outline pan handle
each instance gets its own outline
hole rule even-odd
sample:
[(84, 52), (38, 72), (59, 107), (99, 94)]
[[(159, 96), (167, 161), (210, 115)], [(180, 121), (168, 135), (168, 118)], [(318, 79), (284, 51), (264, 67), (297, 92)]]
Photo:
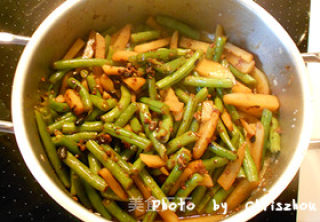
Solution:
[(11, 44), (18, 45), (25, 45), (30, 41), (30, 37), (21, 36), (19, 35), (15, 35), (10, 33), (4, 32), (0, 32), (0, 44), (7, 45)]
[(301, 55), (302, 57), (306, 63), (320, 63), (320, 53), (313, 53), (309, 52), (311, 53), (307, 52), (309, 53), (302, 53)]
[(14, 132), (13, 123), (8, 121), (4, 121), (0, 120), (0, 132), (5, 133), (9, 133), (14, 134)]
[[(12, 45), (10, 44), (19, 45), (25, 45), (29, 42), (30, 38), (28, 37), (17, 35), (5, 32), (0, 32), (0, 45)], [(13, 123), (8, 121), (4, 121), (0, 120), (0, 132), (5, 133), (14, 133), (14, 130)]]

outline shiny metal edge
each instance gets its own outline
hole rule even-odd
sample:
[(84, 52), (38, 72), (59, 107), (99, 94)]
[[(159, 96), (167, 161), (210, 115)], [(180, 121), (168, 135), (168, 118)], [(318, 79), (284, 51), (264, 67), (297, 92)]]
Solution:
[(25, 45), (29, 42), (31, 38), (29, 37), (17, 35), (15, 35), (11, 33), (4, 32), (0, 32), (0, 44), (7, 45), (12, 45), (10, 44), (19, 45)]

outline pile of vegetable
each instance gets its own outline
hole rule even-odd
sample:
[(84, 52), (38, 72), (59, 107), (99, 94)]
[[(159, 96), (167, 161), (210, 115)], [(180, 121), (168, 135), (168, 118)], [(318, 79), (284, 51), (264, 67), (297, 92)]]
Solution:
[[(276, 113), (279, 108), (278, 98), (271, 94), (267, 79), (264, 73), (255, 66), (254, 55), (228, 42), (222, 26), (218, 25), (213, 39), (208, 38), (213, 34), (201, 32), (181, 22), (166, 16), (148, 17), (145, 24), (134, 25), (128, 24), (118, 30), (113, 27), (101, 33), (92, 31), (86, 42), (80, 38), (75, 41), (62, 60), (54, 62), (53, 67), (57, 71), (42, 83), (47, 88), (41, 95), (41, 103), (35, 107), (35, 116), (40, 136), (49, 159), (58, 177), (74, 198), (85, 206), (109, 220), (114, 219), (125, 222), (140, 220), (149, 222), (155, 220), (158, 213), (164, 221), (178, 221), (180, 216), (186, 221), (210, 221), (222, 219), (221, 211), (214, 212), (213, 200), (218, 204), (226, 202), (230, 211), (239, 207), (259, 184), (266, 156), (280, 151), (280, 131)], [(191, 211), (167, 210), (162, 204), (157, 211), (148, 211), (147, 204), (152, 203), (152, 198), (166, 202), (179, 202), (178, 198), (186, 198), (196, 206)], [(130, 210), (128, 205), (131, 200), (142, 200), (142, 207)], [(199, 218), (187, 218), (188, 215), (212, 214), (213, 215)]]

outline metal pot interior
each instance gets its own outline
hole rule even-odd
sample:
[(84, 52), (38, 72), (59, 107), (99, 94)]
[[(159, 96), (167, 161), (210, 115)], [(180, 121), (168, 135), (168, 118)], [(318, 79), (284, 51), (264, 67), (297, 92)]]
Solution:
[[(18, 144), (30, 170), (43, 187), (55, 200), (72, 213), (84, 220), (91, 220), (97, 216), (89, 216), (90, 211), (77, 212), (78, 204), (66, 196), (67, 192), (62, 186), (52, 169), (46, 157), (39, 138), (33, 115), (33, 108), (39, 101), (39, 90), (40, 78), (53, 72), (50, 68), (52, 62), (61, 58), (76, 38), (80, 36), (84, 37), (92, 30), (103, 31), (111, 25), (120, 26), (127, 23), (135, 23), (142, 22), (149, 15), (164, 14), (172, 16), (202, 30), (214, 32), (216, 24), (222, 24), (231, 42), (254, 53), (257, 62), (257, 66), (265, 71), (270, 81), (272, 92), (279, 97), (281, 102), (280, 117), (280, 122), (282, 129), (282, 149), (277, 159), (270, 167), (265, 186), (253, 195), (251, 199), (264, 198), (264, 204), (273, 200), (286, 186), (295, 174), (300, 163), (308, 140), (304, 122), (307, 116), (306, 85), (304, 77), (304, 65), (294, 44), (282, 28), (265, 12), (251, 1), (231, 0), (178, 0), (162, 1), (140, 0), (133, 1), (121, 0), (82, 0), (66, 2), (49, 17), (40, 27), (33, 37), (22, 57), (15, 77), (13, 93), (12, 110)], [(263, 207), (254, 207), (250, 210), (242, 211), (229, 219), (246, 220), (259, 212)]]

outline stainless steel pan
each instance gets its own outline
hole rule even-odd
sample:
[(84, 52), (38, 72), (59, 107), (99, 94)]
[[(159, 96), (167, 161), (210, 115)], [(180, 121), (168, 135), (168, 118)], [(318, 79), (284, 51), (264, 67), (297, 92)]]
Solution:
[[(19, 62), (14, 79), (12, 94), (12, 112), (13, 124), (1, 121), (2, 131), (13, 132), (13, 128), (19, 148), (28, 167), (36, 179), (52, 198), (72, 214), (84, 221), (103, 221), (102, 218), (90, 212), (72, 199), (59, 181), (49, 163), (42, 147), (33, 116), (33, 108), (39, 101), (38, 89), (41, 77), (50, 73), (49, 68), (54, 61), (62, 57), (68, 48), (77, 37), (86, 35), (90, 30), (103, 30), (111, 25), (118, 25), (143, 21), (147, 15), (166, 14), (186, 22), (200, 29), (212, 31), (218, 23), (223, 25), (229, 36), (229, 40), (255, 54), (258, 67), (262, 68), (268, 75), (273, 93), (279, 96), (281, 102), (280, 119), (282, 130), (282, 150), (276, 162), (270, 166), (265, 183), (265, 189), (261, 189), (254, 193), (251, 200), (258, 199), (260, 204), (256, 204), (240, 211), (226, 220), (231, 221), (245, 221), (257, 214), (270, 204), (286, 187), (298, 170), (309, 143), (311, 126), (311, 114), (309, 88), (306, 77), (307, 73), (304, 62), (296, 46), (285, 31), (267, 12), (252, 1), (244, 0), (164, 0), (160, 1), (142, 0), (83, 0), (73, 1), (69, 0), (64, 3), (51, 14), (38, 28), (27, 45)], [(14, 36), (6, 35), (5, 43), (9, 43), (13, 40), (19, 40), (18, 43), (23, 43), (28, 40)], [(318, 54), (312, 54), (307, 57), (319, 61)]]

